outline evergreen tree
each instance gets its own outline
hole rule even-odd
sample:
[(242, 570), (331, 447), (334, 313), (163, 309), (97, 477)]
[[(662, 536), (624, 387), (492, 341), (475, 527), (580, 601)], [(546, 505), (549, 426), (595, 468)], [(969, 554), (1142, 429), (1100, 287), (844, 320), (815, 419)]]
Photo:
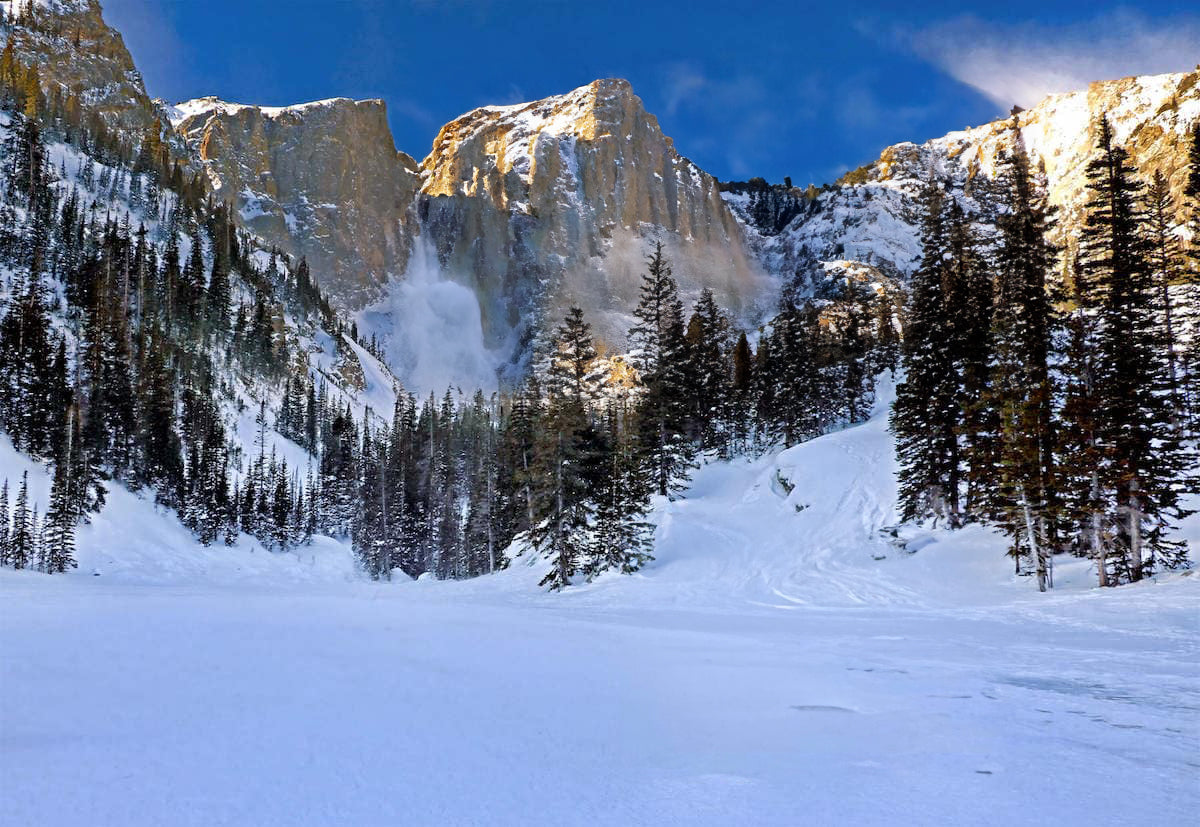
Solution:
[(1065, 338), (1060, 365), (1063, 399), (1060, 416), (1061, 424), (1058, 436), (1059, 452), (1072, 461), (1063, 463), (1060, 473), (1065, 521), (1070, 522), (1076, 531), (1076, 538), (1071, 548), (1078, 556), (1090, 556), (1096, 558), (1101, 587), (1108, 585), (1107, 545), (1104, 541), (1104, 493), (1100, 482), (1101, 448), (1099, 432), (1099, 354), (1096, 339), (1096, 313), (1083, 286), (1083, 277), (1076, 264), (1072, 298), (1074, 308), (1065, 322)]
[[(979, 249), (977, 236), (968, 218), (956, 199), (949, 199), (946, 212), (947, 247), (942, 279), (942, 297), (952, 369), (946, 380), (947, 393), (957, 383), (952, 404), (947, 407), (946, 425), (957, 437), (947, 438), (949, 481), (955, 513), (962, 518), (976, 517), (982, 479), (991, 465), (996, 449), (994, 437), (996, 425), (990, 409), (980, 403), (988, 382), (988, 362), (992, 345), (989, 334), (993, 305), (993, 288), (989, 265)], [(961, 507), (956, 504), (960, 479), (966, 482), (966, 498)]]
[(665, 496), (680, 491), (687, 481), (695, 451), (687, 435), (688, 396), (686, 366), (687, 353), (682, 304), (678, 297), (678, 287), (659, 242), (647, 262), (647, 274), (643, 277), (640, 301), (634, 313), (639, 322), (628, 333), (645, 390), (639, 409), (640, 445), (659, 494)]
[(606, 449), (599, 484), (596, 488), (595, 524), (588, 556), (587, 571), (589, 579), (602, 572), (612, 570), (627, 574), (635, 572), (651, 560), (653, 526), (648, 520), (652, 484), (644, 466), (638, 459), (635, 432), (623, 402), (610, 404), (606, 412)]
[(22, 480), (13, 509), (11, 530), (9, 536), (8, 562), (14, 569), (25, 569), (35, 560), (35, 546), (34, 529), (28, 503), (28, 471), (22, 473)]
[[(205, 310), (208, 330), (218, 335), (223, 335), (229, 331), (229, 310), (231, 298), (231, 292), (229, 276), (228, 241), (222, 245), (215, 245), (212, 267), (207, 290), (205, 294), (206, 302)], [(225, 224), (224, 235), (226, 239), (231, 231)]]
[(1013, 539), (1012, 554), (1019, 571), (1022, 558), (1031, 560), (1040, 591), (1052, 586), (1051, 560), (1058, 534), (1054, 458), (1055, 436), (1051, 412), (1053, 389), (1050, 377), (1051, 309), (1045, 281), (1056, 260), (1056, 251), (1046, 239), (1052, 214), (1030, 169), (1027, 156), (1018, 140), (1014, 153), (1005, 161), (1003, 178), (1007, 185), (1008, 211), (1001, 217), (995, 303), (991, 326), (992, 347), (989, 382), (981, 397), (983, 406), (994, 417), (996, 426), (996, 468), (982, 467), (989, 473), (980, 481), (1003, 530)]
[(1102, 451), (1099, 475), (1103, 488), (1111, 494), (1112, 554), (1104, 557), (1115, 565), (1114, 579), (1140, 580), (1148, 571), (1187, 564), (1183, 544), (1166, 539), (1173, 520), (1185, 514), (1179, 499), (1189, 481), (1187, 461), (1165, 397), (1165, 359), (1154, 309), (1157, 293), (1140, 227), (1145, 217), (1140, 205), (1142, 186), (1136, 179), (1126, 151), (1115, 143), (1106, 117), (1098, 124), (1097, 154), (1088, 165), (1088, 213), (1081, 236), (1082, 263), (1086, 289), (1095, 292), (1098, 309), (1098, 433)]
[(904, 520), (944, 519), (952, 526), (959, 522), (958, 491), (960, 469), (957, 439), (959, 385), (951, 332), (948, 328), (949, 316), (958, 310), (948, 300), (946, 260), (948, 256), (947, 228), (944, 215), (946, 198), (940, 185), (931, 180), (922, 192), (922, 260), (912, 280), (912, 293), (902, 353), (905, 378), (898, 386), (890, 424), (896, 439), (901, 513)]
[(552, 568), (540, 583), (555, 591), (565, 587), (586, 563), (589, 552), (588, 532), (594, 507), (589, 497), (589, 480), (597, 458), (597, 436), (589, 420), (585, 383), (586, 367), (595, 356), (589, 327), (578, 308), (572, 308), (558, 330), (552, 348), (547, 380), (548, 406), (544, 425), (535, 444), (533, 470), (528, 480), (533, 490), (533, 512), (529, 534), (530, 546), (552, 562)]
[(44, 571), (48, 573), (60, 573), (77, 566), (74, 554), (74, 535), (77, 516), (74, 506), (75, 498), (72, 489), (74, 482), (71, 476), (72, 464), (70, 460), (72, 450), (71, 439), (74, 431), (69, 422), (65, 426), (66, 435), (63, 440), (63, 444), (55, 463), (53, 480), (50, 495), (50, 505), (46, 515), (42, 550)]
[(741, 331), (733, 348), (732, 356), (729, 418), (733, 451), (744, 451), (748, 449), (753, 420), (755, 379), (754, 374), (754, 355), (751, 350), (746, 334)]
[(1147, 247), (1147, 264), (1156, 286), (1158, 308), (1162, 321), (1162, 328), (1159, 334), (1165, 351), (1167, 372), (1166, 378), (1171, 408), (1182, 414), (1183, 405), (1177, 353), (1176, 323), (1170, 289), (1173, 284), (1182, 283), (1184, 276), (1184, 255), (1175, 232), (1175, 204), (1166, 178), (1160, 170), (1156, 170), (1146, 191), (1145, 218), (1145, 235)]
[(6, 477), (0, 487), (0, 566), (10, 565), (10, 528), (9, 505), (9, 491), (8, 480)]
[(158, 489), (161, 500), (169, 504), (178, 504), (184, 481), (184, 473), (181, 444), (176, 428), (176, 402), (173, 377), (165, 360), (160, 333), (152, 331), (149, 339), (146, 360), (139, 384), (139, 439), (142, 467), (139, 475), (142, 482)]
[(717, 304), (712, 289), (705, 288), (696, 304), (687, 328), (687, 354), (689, 362), (687, 369), (692, 421), (692, 438), (698, 441), (702, 450), (718, 450), (727, 454), (730, 381), (730, 321)]

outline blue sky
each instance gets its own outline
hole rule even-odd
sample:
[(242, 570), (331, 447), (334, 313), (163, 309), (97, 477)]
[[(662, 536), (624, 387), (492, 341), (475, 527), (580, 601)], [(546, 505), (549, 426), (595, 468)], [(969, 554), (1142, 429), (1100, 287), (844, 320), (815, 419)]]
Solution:
[(278, 105), (336, 96), (385, 98), (397, 147), (421, 159), (441, 124), (478, 105), (537, 99), (610, 76), (626, 77), (682, 153), (724, 181), (760, 175), (772, 181), (824, 182), (875, 157), (883, 146), (903, 140), (922, 140), (996, 118), (1016, 102), (1029, 106), (1048, 91), (1062, 91), (1102, 77), (1190, 69), (1200, 61), (1200, 17), (1191, 3), (1141, 2), (1134, 6), (1020, 1), (972, 6), (963, 3), (625, 2), (310, 0), (102, 0), (107, 19), (123, 33), (152, 95), (174, 101), (212, 93), (230, 101)]

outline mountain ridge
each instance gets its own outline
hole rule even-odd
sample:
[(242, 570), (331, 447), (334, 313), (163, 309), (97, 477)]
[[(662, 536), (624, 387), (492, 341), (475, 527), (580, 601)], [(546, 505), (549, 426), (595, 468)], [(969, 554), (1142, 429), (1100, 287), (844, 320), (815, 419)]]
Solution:
[[(999, 152), (1012, 142), (1011, 118), (916, 142), (901, 142), (833, 184), (805, 189), (722, 183), (681, 154), (626, 80), (600, 79), (562, 94), (520, 104), (479, 106), (445, 124), (422, 161), (396, 149), (383, 100), (338, 98), (275, 107), (231, 103), (209, 96), (169, 106), (150, 100), (120, 35), (106, 24), (96, 0), (40, 1), (36, 31), (13, 36), (20, 58), (53, 65), (44, 80), (82, 97), (133, 142), (156, 128), (190, 173), (201, 173), (213, 197), (231, 201), (238, 224), (293, 257), (307, 256), (315, 279), (344, 311), (371, 313), (387, 328), (387, 312), (377, 312), (413, 274), (409, 272), (416, 244), (429, 244), (438, 279), (468, 288), (478, 300), (482, 341), (512, 371), (521, 372), (536, 341), (571, 303), (584, 307), (605, 347), (623, 348), (647, 250), (662, 241), (687, 302), (709, 287), (742, 325), (753, 328), (766, 317), (782, 285), (813, 289), (822, 261), (859, 261), (896, 280), (908, 277), (918, 256), (916, 195), (928, 170), (934, 169), (970, 212), (986, 211), (977, 196)], [(1191, 72), (1094, 82), (1087, 89), (1050, 97), (1015, 118), (1032, 157), (1045, 163), (1052, 204), (1060, 208), (1059, 237), (1067, 248), (1080, 219), (1081, 168), (1091, 151), (1090, 129), (1101, 111), (1112, 112), (1118, 140), (1129, 141), (1135, 163), (1147, 170), (1165, 165), (1175, 191), (1182, 185), (1183, 133), (1189, 120), (1200, 117), (1200, 69)], [(73, 49), (71, 62), (51, 60), (63, 48)]]
[(1133, 164), (1146, 176), (1160, 168), (1167, 177), (1174, 195), (1179, 196), (1185, 183), (1188, 131), (1200, 116), (1200, 67), (1191, 71), (1093, 82), (1086, 89), (1049, 96), (1033, 107), (1003, 118), (917, 143), (903, 142), (884, 148), (877, 159), (810, 194), (809, 202), (782, 230), (764, 223), (769, 219), (754, 216), (756, 204), (752, 188), (726, 188), (725, 198), (750, 230), (751, 242), (770, 270), (788, 274), (812, 259), (853, 258), (872, 264), (892, 276), (908, 277), (919, 259), (917, 195), (930, 172), (941, 180), (971, 210), (980, 214), (987, 208), (978, 197), (995, 172), (998, 155), (1011, 150), (1018, 135), (1035, 165), (1044, 165), (1049, 202), (1060, 210), (1055, 240), (1073, 256), (1073, 238), (1083, 219), (1084, 168), (1092, 155), (1096, 122), (1105, 113), (1112, 120), (1115, 139), (1129, 150)]

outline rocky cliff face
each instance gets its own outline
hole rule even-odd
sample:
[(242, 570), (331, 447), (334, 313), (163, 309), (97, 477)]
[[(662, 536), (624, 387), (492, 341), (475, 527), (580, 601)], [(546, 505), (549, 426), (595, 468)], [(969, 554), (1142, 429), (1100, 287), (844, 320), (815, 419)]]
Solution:
[[(146, 92), (143, 81), (119, 33), (104, 22), (98, 0), (38, 0), (33, 6), (33, 17), (18, 27), (0, 27), (4, 40), (12, 43), (15, 58), (25, 64), (37, 66), (44, 90), (56, 86), (67, 96), (74, 96), (85, 109), (98, 113), (111, 126), (141, 137), (159, 113)], [(0, 0), (0, 9), (6, 20), (25, 5), (17, 0)]]
[(910, 275), (919, 258), (917, 194), (930, 171), (945, 181), (974, 210), (985, 210), (985, 194), (1002, 152), (1011, 151), (1015, 141), (1021, 140), (1034, 163), (1044, 164), (1050, 202), (1060, 209), (1056, 240), (1070, 251), (1085, 213), (1085, 166), (1094, 152), (1095, 126), (1101, 115), (1108, 114), (1117, 141), (1125, 146), (1143, 177), (1160, 169), (1169, 179), (1177, 196), (1182, 189), (1186, 173), (1188, 129), (1200, 118), (1200, 71), (1092, 83), (1086, 90), (1049, 97), (1033, 108), (1008, 119), (950, 134), (921, 144), (903, 143), (885, 149), (878, 160), (843, 177), (836, 185), (821, 192), (780, 231), (762, 216), (752, 193), (738, 189), (725, 193), (726, 200), (746, 224), (752, 244), (770, 270), (787, 275), (811, 259), (854, 259), (871, 264), (892, 275)]
[(205, 171), (214, 196), (231, 202), (246, 228), (293, 256), (305, 256), (322, 287), (345, 306), (358, 307), (375, 297), (389, 276), (404, 273), (415, 229), (410, 212), (419, 183), (416, 161), (395, 149), (382, 100), (355, 101), (342, 98), (280, 108), (238, 105), (204, 97), (175, 106), (170, 118)]
[(603, 343), (621, 348), (650, 246), (663, 241), (687, 299), (711, 286), (721, 302), (748, 320), (774, 299), (772, 287), (802, 269), (823, 280), (821, 262), (861, 262), (894, 279), (910, 275), (919, 256), (917, 192), (932, 170), (971, 208), (982, 212), (998, 156), (1018, 139), (1045, 169), (1052, 202), (1060, 208), (1059, 240), (1069, 248), (1084, 213), (1084, 167), (1093, 150), (1095, 120), (1104, 112), (1144, 175), (1161, 168), (1177, 192), (1183, 185), (1186, 132), (1200, 116), (1200, 71), (1096, 83), (1079, 92), (1055, 96), (1016, 116), (923, 143), (891, 146), (875, 161), (821, 191), (768, 186), (762, 181), (723, 186), (680, 154), (624, 80), (600, 80), (563, 95), (525, 104), (477, 108), (443, 127), (421, 165), (395, 149), (382, 102), (340, 99), (280, 108), (235, 105), (206, 97), (166, 110), (149, 100), (121, 37), (104, 23), (97, 0), (36, 0), (34, 22), (0, 28), (19, 59), (40, 66), (44, 83), (74, 95), (135, 143), (157, 117), (170, 116), (174, 145), (205, 173), (214, 196), (229, 200), (246, 229), (295, 256), (306, 255), (320, 284), (337, 302), (354, 311), (372, 304), (372, 317), (384, 326), (406, 317), (397, 304), (421, 299), (453, 331), (470, 309), (472, 365), (493, 359), (520, 361), (533, 337), (548, 330), (570, 303), (584, 307)]
[(541, 327), (541, 313), (556, 317), (571, 303), (586, 307), (602, 340), (621, 345), (651, 243), (662, 240), (686, 295), (711, 286), (729, 307), (747, 311), (769, 284), (756, 260), (747, 253), (741, 226), (721, 198), (717, 181), (680, 155), (624, 80), (603, 80), (564, 95), (527, 104), (477, 109), (444, 126), (420, 167), (394, 148), (382, 102), (339, 99), (283, 108), (244, 106), (203, 98), (174, 106), (171, 119), (204, 169), (215, 196), (233, 201), (245, 227), (290, 253), (307, 256), (323, 287), (349, 308), (363, 307), (377, 297), (385, 282), (402, 279), (417, 236), (430, 245), (443, 276), (471, 289), (480, 301), (485, 346), (511, 359), (519, 359)]
[(493, 347), (524, 333), (536, 308), (556, 315), (573, 302), (587, 309), (599, 336), (611, 344), (622, 344), (630, 310), (635, 306), (646, 253), (654, 240), (663, 241), (685, 294), (710, 286), (727, 306), (743, 310), (760, 296), (764, 283), (761, 269), (745, 248), (741, 227), (721, 198), (717, 181), (680, 155), (625, 80), (600, 80), (567, 94), (527, 104), (475, 109), (443, 127), (421, 168), (424, 180), (418, 202), (421, 221), (446, 272), (472, 286), (481, 298), (487, 342)]

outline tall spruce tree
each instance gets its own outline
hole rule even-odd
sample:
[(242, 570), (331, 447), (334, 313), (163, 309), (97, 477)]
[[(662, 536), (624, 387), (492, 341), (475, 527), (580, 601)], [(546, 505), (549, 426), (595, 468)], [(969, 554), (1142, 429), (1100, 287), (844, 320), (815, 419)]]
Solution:
[[(1186, 224), (1191, 234), (1191, 240), (1186, 251), (1191, 261), (1190, 278), (1194, 292), (1200, 284), (1200, 121), (1192, 127), (1188, 158), (1188, 170), (1184, 191), (1184, 211)], [(1200, 437), (1200, 335), (1192, 334), (1189, 348), (1183, 353), (1184, 381), (1194, 437)], [(1190, 321), (1194, 330), (1200, 329), (1200, 302), (1192, 302)]]
[(1098, 433), (1102, 450), (1099, 474), (1102, 487), (1110, 494), (1111, 553), (1103, 556), (1115, 566), (1109, 582), (1137, 581), (1150, 571), (1186, 564), (1186, 550), (1182, 543), (1167, 539), (1173, 521), (1184, 514), (1179, 498), (1189, 483), (1189, 462), (1172, 421), (1166, 394), (1165, 353), (1155, 312), (1157, 293), (1140, 228), (1145, 216), (1141, 208), (1142, 184), (1137, 180), (1127, 152), (1115, 142), (1108, 119), (1103, 117), (1097, 127), (1096, 156), (1088, 163), (1088, 213), (1081, 236), (1081, 258), (1086, 290), (1093, 292), (1098, 310)]
[(28, 471), (22, 473), (22, 481), (15, 500), (12, 516), (12, 525), (9, 537), (8, 562), (14, 569), (23, 569), (31, 565), (35, 560), (35, 547), (34, 528), (29, 508), (28, 493)]
[(1171, 287), (1184, 281), (1185, 269), (1183, 250), (1175, 233), (1176, 219), (1176, 206), (1167, 180), (1161, 170), (1156, 170), (1146, 189), (1144, 233), (1147, 247), (1147, 263), (1156, 288), (1157, 308), (1162, 327), (1159, 333), (1166, 359), (1166, 378), (1172, 411), (1181, 416), (1184, 412), (1177, 345), (1177, 319), (1172, 303)]
[(77, 518), (74, 503), (71, 455), (72, 450), (71, 441), (74, 430), (70, 422), (64, 422), (66, 435), (55, 463), (49, 506), (46, 516), (42, 548), (43, 570), (49, 573), (60, 573), (76, 566), (74, 537)]
[(912, 293), (902, 353), (904, 380), (899, 384), (890, 422), (896, 441), (897, 458), (900, 467), (898, 484), (901, 513), (904, 520), (920, 520), (931, 517), (954, 526), (959, 523), (959, 457), (957, 429), (959, 418), (959, 381), (949, 317), (959, 310), (951, 304), (953, 293), (947, 290), (949, 248), (945, 214), (947, 197), (940, 183), (931, 178), (922, 190), (922, 260), (912, 279)]
[(633, 573), (652, 560), (653, 526), (648, 519), (652, 483), (643, 464), (639, 461), (636, 443), (637, 434), (624, 399), (610, 402), (605, 413), (605, 450), (595, 492), (596, 507), (595, 524), (587, 566), (589, 579), (604, 571), (615, 570), (625, 574)]
[(996, 293), (992, 319), (988, 385), (981, 398), (996, 427), (996, 471), (981, 480), (991, 510), (1013, 543), (1011, 552), (1019, 572), (1022, 559), (1029, 559), (1041, 592), (1053, 585), (1051, 563), (1058, 537), (1054, 454), (1055, 436), (1052, 415), (1053, 388), (1050, 376), (1052, 311), (1046, 281), (1057, 260), (1057, 252), (1046, 238), (1053, 215), (1018, 136), (1012, 154), (1005, 159), (1002, 172), (1008, 209), (1000, 218), (1000, 244), (996, 259)]
[(551, 562), (551, 569), (539, 584), (557, 590), (566, 587), (586, 564), (590, 550), (588, 533), (594, 509), (589, 489), (598, 456), (597, 435), (589, 416), (587, 387), (584, 381), (588, 366), (595, 356), (590, 330), (579, 308), (573, 306), (558, 329), (552, 345), (547, 373), (547, 412), (535, 445), (533, 473), (528, 476), (533, 492), (533, 514), (529, 534), (530, 546)]
[(9, 504), (9, 487), (8, 480), (6, 477), (0, 487), (0, 566), (10, 565), (10, 527)]
[(686, 332), (688, 364), (687, 368), (692, 422), (691, 434), (703, 450), (717, 450), (724, 455), (728, 455), (730, 403), (730, 320), (717, 304), (712, 290), (705, 287), (696, 303)]
[(687, 432), (688, 419), (687, 350), (682, 304), (678, 296), (678, 287), (659, 241), (647, 261), (647, 273), (643, 276), (639, 303), (633, 314), (639, 321), (629, 332), (629, 340), (636, 353), (635, 361), (645, 389), (639, 408), (640, 442), (644, 457), (650, 468), (658, 494), (667, 496), (681, 491), (688, 479), (695, 452)]
[(745, 332), (740, 331), (731, 353), (731, 378), (729, 416), (731, 444), (734, 452), (745, 451), (749, 448), (750, 436), (753, 424), (754, 399), (753, 394), (755, 384), (754, 369), (754, 356)]

